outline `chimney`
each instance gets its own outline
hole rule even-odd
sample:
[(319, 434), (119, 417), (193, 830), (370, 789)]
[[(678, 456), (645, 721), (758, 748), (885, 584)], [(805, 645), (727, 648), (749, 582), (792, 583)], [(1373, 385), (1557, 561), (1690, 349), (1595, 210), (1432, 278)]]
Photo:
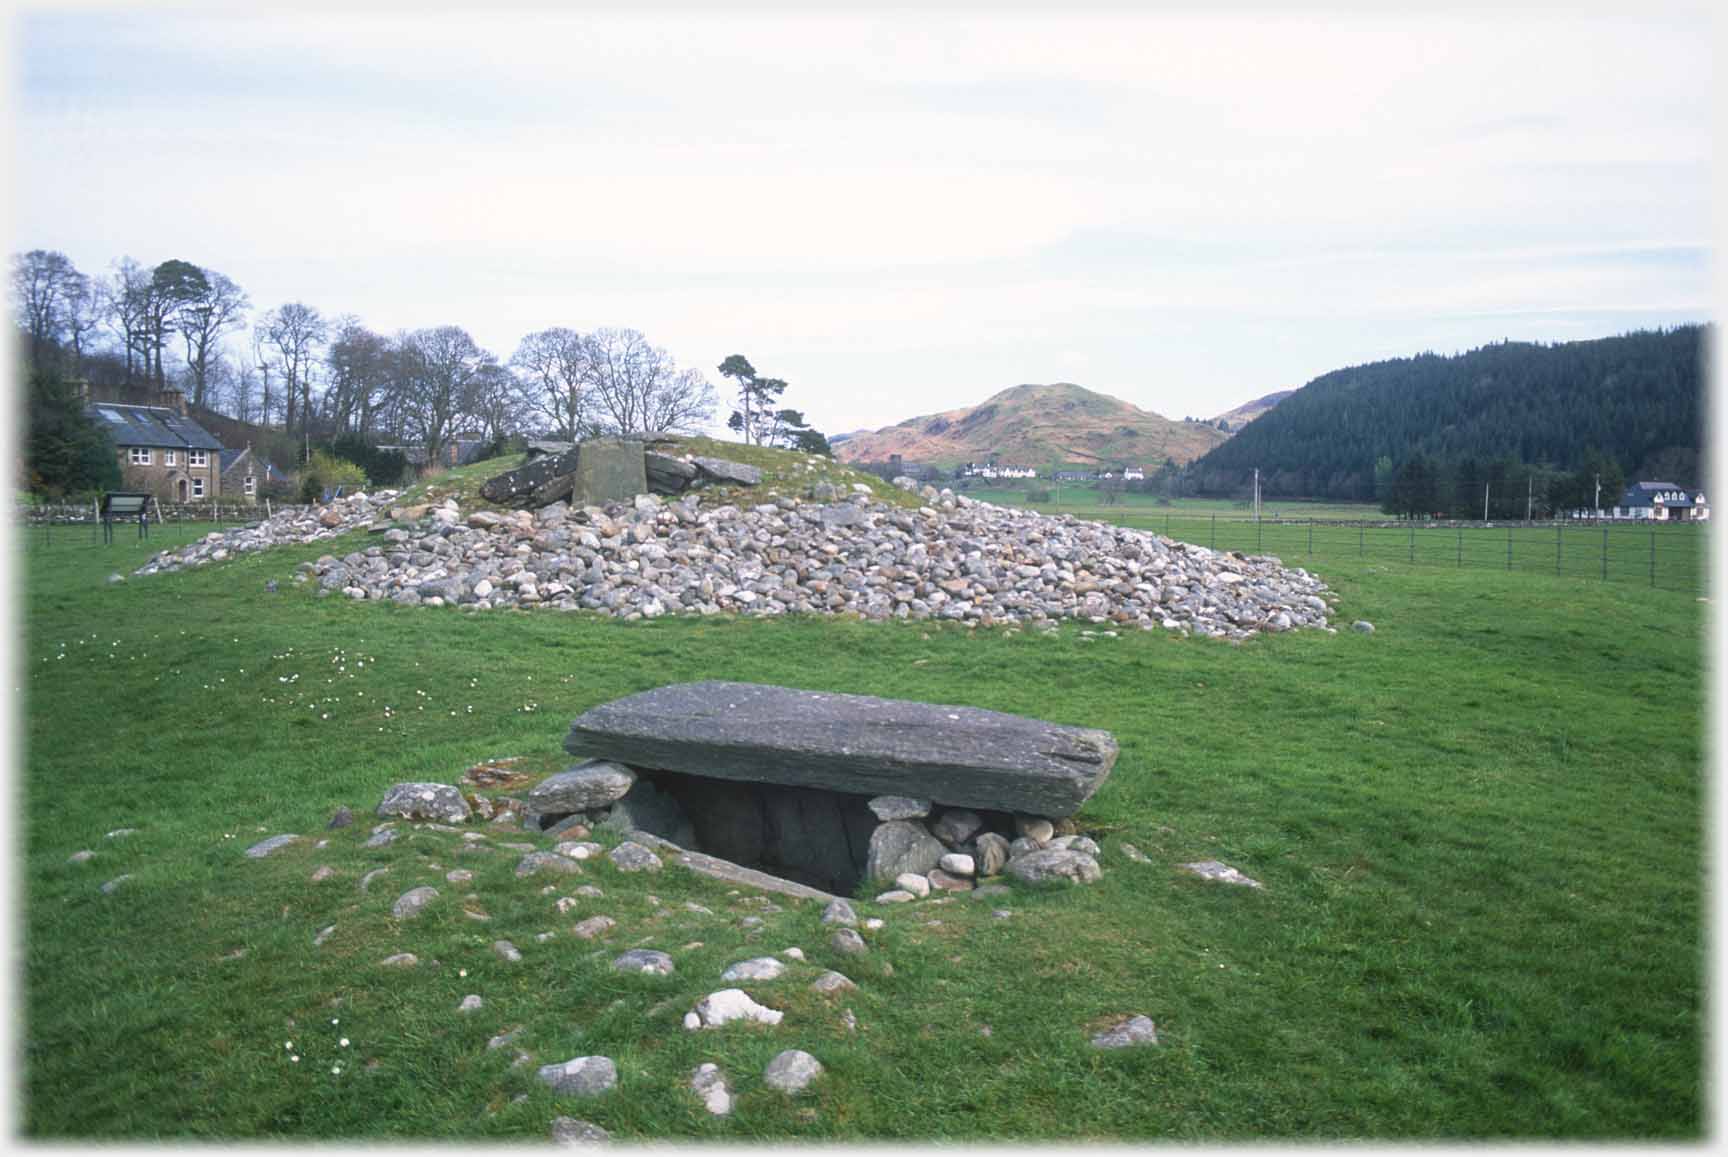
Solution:
[(187, 417), (187, 406), (184, 392), (174, 387), (166, 387), (160, 391), (161, 401), (163, 405), (174, 410), (182, 417)]

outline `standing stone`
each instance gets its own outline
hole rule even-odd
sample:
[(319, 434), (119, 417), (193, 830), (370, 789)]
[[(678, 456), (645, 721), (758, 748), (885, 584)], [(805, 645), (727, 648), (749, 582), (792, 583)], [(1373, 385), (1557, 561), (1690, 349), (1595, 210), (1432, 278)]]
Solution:
[(801, 1050), (789, 1049), (777, 1054), (764, 1071), (764, 1082), (771, 1087), (790, 1095), (801, 1092), (824, 1071), (823, 1066), (810, 1054)]
[(677, 800), (646, 780), (638, 779), (625, 795), (611, 805), (610, 813), (601, 825), (625, 835), (638, 830), (660, 837), (682, 848), (690, 848), (695, 842), (692, 824)]
[(691, 1089), (703, 1103), (708, 1112), (717, 1116), (730, 1115), (733, 1100), (730, 1088), (718, 1066), (712, 1063), (703, 1063), (693, 1072), (690, 1083)]
[(670, 685), (597, 706), (574, 720), (564, 748), (572, 754), (602, 756), (630, 764), (711, 777), (822, 788), (856, 794), (930, 796), (961, 806), (1063, 816), (1076, 810), (1106, 778), (1117, 756), (1117, 743), (1108, 733), (973, 708), (740, 683), (705, 682)]
[(537, 814), (565, 814), (592, 810), (608, 806), (625, 795), (637, 780), (636, 773), (629, 768), (608, 760), (590, 759), (567, 770), (548, 777), (530, 791), (526, 798), (527, 811)]
[(404, 919), (416, 917), (433, 900), (439, 897), (438, 890), (429, 886), (420, 886), (403, 893), (392, 906), (392, 916), (398, 919)]
[(595, 1096), (613, 1088), (617, 1082), (616, 1066), (611, 1059), (603, 1056), (582, 1056), (561, 1063), (539, 1067), (537, 1078), (561, 1095), (580, 1096)]
[(572, 506), (585, 505), (603, 506), (611, 502), (629, 502), (634, 496), (648, 492), (643, 443), (635, 440), (601, 438), (584, 441), (576, 448), (580, 451), (572, 476), (572, 486), (569, 497)]
[(912, 821), (889, 821), (877, 826), (870, 839), (865, 875), (871, 879), (892, 879), (904, 873), (925, 874), (936, 866), (946, 848), (919, 823)]
[(458, 789), (450, 785), (422, 782), (397, 783), (389, 788), (377, 810), (378, 816), (396, 816), (410, 820), (425, 820), (459, 823), (469, 819), (471, 810)]

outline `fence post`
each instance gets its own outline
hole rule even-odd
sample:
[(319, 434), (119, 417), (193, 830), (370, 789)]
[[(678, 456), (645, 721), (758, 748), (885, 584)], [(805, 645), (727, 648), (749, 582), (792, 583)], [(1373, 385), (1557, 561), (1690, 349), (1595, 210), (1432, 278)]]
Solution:
[(1562, 552), (1563, 546), (1562, 542), (1563, 528), (1563, 524), (1557, 523), (1556, 528), (1557, 535), (1556, 542), (1556, 576), (1562, 575)]
[(1256, 525), (1256, 552), (1261, 551), (1263, 544), (1263, 533), (1261, 520), (1257, 517), (1255, 521)]
[(1602, 556), (1601, 560), (1602, 570), (1602, 580), (1606, 581), (1608, 577), (1608, 540), (1609, 530), (1605, 521), (1602, 528), (1603, 539), (1602, 540)]
[(1216, 549), (1216, 511), (1211, 514), (1211, 531), (1209, 543), (1209, 549)]
[(1409, 534), (1409, 562), (1413, 564), (1414, 560), (1415, 525), (1412, 519)]
[(1513, 559), (1513, 535), (1512, 528), (1508, 525), (1507, 532), (1507, 560), (1506, 569), (1511, 572)]
[(1457, 566), (1461, 569), (1462, 561), (1462, 526), (1457, 527)]
[(1308, 527), (1308, 555), (1311, 559), (1313, 552), (1313, 540), (1314, 520), (1310, 519)]
[(1365, 557), (1365, 524), (1359, 523), (1359, 557)]
[(1653, 524), (1650, 531), (1650, 554), (1649, 563), (1650, 585), (1653, 589), (1656, 584), (1656, 532)]

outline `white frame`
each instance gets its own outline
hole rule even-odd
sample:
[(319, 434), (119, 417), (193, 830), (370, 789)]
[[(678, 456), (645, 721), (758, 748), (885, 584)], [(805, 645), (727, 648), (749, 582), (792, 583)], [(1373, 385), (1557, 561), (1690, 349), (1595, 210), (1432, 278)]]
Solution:
[(150, 466), (154, 464), (153, 450), (148, 447), (128, 447), (130, 465)]
[(191, 480), (192, 485), (191, 490), (191, 499), (201, 499), (205, 497), (206, 481), (202, 476), (194, 476)]
[(243, 493), (248, 496), (255, 496), (257, 479), (252, 475), (248, 475), (243, 478)]
[(193, 467), (204, 467), (208, 465), (208, 454), (206, 450), (188, 449), (188, 466)]
[(170, 467), (178, 465), (178, 456), (177, 451), (170, 449), (164, 449), (164, 465)]

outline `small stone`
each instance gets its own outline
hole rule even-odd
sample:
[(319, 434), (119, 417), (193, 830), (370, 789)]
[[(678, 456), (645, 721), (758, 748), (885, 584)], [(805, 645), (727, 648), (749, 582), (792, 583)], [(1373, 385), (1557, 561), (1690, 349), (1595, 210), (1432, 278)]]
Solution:
[(555, 902), (554, 906), (559, 915), (563, 915), (579, 907), (579, 902), (573, 898), (567, 896), (565, 897), (559, 897)]
[(335, 869), (328, 865), (322, 865), (313, 872), (310, 877), (310, 882), (319, 883), (336, 875)]
[(429, 886), (422, 886), (410, 890), (402, 894), (392, 906), (392, 916), (398, 919), (416, 918), (428, 904), (439, 896), (438, 890)]
[(274, 836), (259, 842), (246, 849), (244, 854), (249, 858), (260, 859), (268, 856), (281, 848), (298, 841), (301, 837), (293, 834), (283, 834)]
[(813, 981), (810, 986), (811, 990), (826, 995), (856, 989), (856, 984), (848, 977), (836, 971), (829, 970), (824, 972)]
[(934, 889), (951, 892), (962, 892), (971, 891), (974, 885), (971, 879), (953, 874), (939, 868), (931, 871), (927, 876), (930, 886)]
[(1260, 882), (1244, 875), (1236, 869), (1216, 860), (1209, 860), (1178, 865), (1182, 870), (1205, 879), (1240, 886), (1258, 888), (1262, 887)]
[(613, 959), (612, 966), (617, 971), (665, 976), (671, 974), (675, 969), (675, 965), (671, 957), (665, 952), (648, 949), (632, 949)]
[(388, 957), (379, 963), (384, 967), (412, 967), (418, 965), (418, 957), (412, 953), (400, 953)]
[(739, 962), (728, 967), (721, 973), (720, 980), (733, 982), (774, 980), (782, 975), (786, 967), (783, 962), (772, 957), (761, 957)]
[(358, 888), (363, 892), (367, 892), (373, 880), (379, 876), (387, 873), (391, 869), (387, 866), (372, 870), (363, 875), (358, 884)]
[(577, 1096), (596, 1096), (613, 1088), (617, 1082), (616, 1066), (611, 1059), (603, 1056), (585, 1056), (573, 1058), (563, 1063), (543, 1066), (537, 1072), (538, 1079), (560, 1095)]
[(486, 1046), (488, 1050), (495, 1050), (511, 1043), (520, 1036), (526, 1026), (516, 1026), (498, 1034), (489, 1039)]
[(428, 820), (452, 823), (464, 822), (470, 818), (471, 810), (459, 790), (451, 785), (421, 782), (397, 783), (388, 789), (376, 812), (380, 816), (396, 816), (410, 820)]
[(1043, 849), (1045, 843), (1022, 835), (1009, 843), (1009, 861)]
[(1123, 842), (1118, 845), (1123, 855), (1136, 862), (1143, 863), (1151, 863), (1150, 859), (1136, 846), (1130, 843)]
[(867, 951), (867, 947), (861, 936), (855, 930), (848, 928), (842, 928), (834, 933), (830, 941), (830, 945), (834, 950), (843, 954), (854, 955), (863, 953)]
[(980, 877), (989, 877), (999, 874), (1010, 857), (1010, 842), (1000, 834), (993, 832), (981, 832), (975, 837), (973, 845), (977, 864), (976, 875)]
[(879, 821), (905, 820), (920, 819), (929, 815), (932, 807), (931, 801), (903, 796), (886, 795), (872, 798), (866, 804)]
[(100, 885), (99, 890), (104, 894), (112, 894), (124, 883), (132, 878), (132, 875), (128, 873), (116, 877)]
[(567, 1146), (581, 1146), (605, 1144), (609, 1142), (610, 1134), (604, 1129), (587, 1121), (560, 1116), (553, 1120), (550, 1131), (551, 1141), (556, 1144)]
[(930, 892), (930, 883), (924, 874), (906, 872), (896, 877), (894, 882), (898, 888), (909, 893), (914, 897), (921, 898), (927, 897)]
[(891, 904), (914, 902), (917, 898), (912, 892), (901, 889), (893, 889), (878, 894), (875, 898), (875, 902)]
[(856, 1032), (858, 1027), (857, 1019), (851, 1008), (842, 1009), (842, 1022), (847, 1031), (852, 1032)]
[(556, 933), (552, 931), (545, 931), (535, 934), (535, 940), (539, 943), (546, 943), (556, 938)]
[(825, 924), (838, 924), (850, 926), (857, 924), (857, 915), (849, 902), (844, 899), (835, 899), (825, 907), (820, 921)]
[(84, 863), (89, 861), (94, 858), (95, 854), (92, 850), (81, 850), (68, 857), (68, 863)]
[(1374, 625), (1370, 622), (1365, 620), (1359, 620), (1352, 623), (1352, 629), (1360, 633), (1373, 635), (1375, 629)]
[(700, 1064), (691, 1076), (690, 1087), (711, 1114), (718, 1116), (730, 1115), (733, 1098), (724, 1076), (716, 1065), (712, 1062)]
[(590, 940), (602, 935), (617, 925), (613, 918), (602, 915), (597, 915), (586, 919), (578, 923), (572, 929), (573, 934), (582, 939)]
[(586, 884), (577, 887), (574, 891), (574, 895), (581, 896), (588, 898), (604, 898), (604, 891), (596, 885)]
[(474, 872), (464, 869), (455, 869), (446, 873), (445, 878), (447, 882), (456, 885), (470, 883), (474, 878)]
[(634, 841), (625, 841), (613, 849), (609, 854), (609, 858), (620, 871), (631, 872), (643, 871), (658, 872), (662, 867), (662, 862), (656, 854), (646, 847)]
[(793, 1096), (802, 1091), (824, 1071), (823, 1066), (811, 1055), (801, 1050), (789, 1049), (780, 1053), (773, 1058), (764, 1071), (764, 1084)]
[(559, 842), (554, 848), (555, 853), (580, 861), (590, 859), (602, 853), (604, 849), (600, 844), (586, 841)]
[(1014, 820), (1016, 835), (1031, 839), (1041, 844), (1046, 843), (1055, 836), (1054, 824), (1049, 820), (1042, 817), (1016, 814)]
[(313, 943), (316, 948), (323, 945), (334, 933), (337, 929), (337, 925), (333, 924), (322, 929), (314, 936)]
[(1116, 1049), (1148, 1044), (1155, 1045), (1159, 1043), (1153, 1021), (1143, 1015), (1136, 1015), (1121, 1021), (1110, 1029), (1094, 1036), (1091, 1040), (1093, 1047), (1101, 1049)]
[(931, 833), (944, 843), (951, 847), (957, 847), (969, 840), (982, 826), (983, 821), (976, 812), (966, 809), (947, 809), (930, 827)]
[(781, 955), (789, 959), (800, 961), (805, 960), (805, 955), (801, 948), (795, 947), (790, 947), (782, 950)]
[(784, 1013), (758, 1004), (740, 989), (732, 988), (715, 992), (702, 999), (685, 1019), (685, 1026), (690, 1029), (719, 1027), (736, 1020), (749, 1020), (772, 1025), (780, 1023)]
[(513, 943), (508, 940), (496, 940), (491, 946), (495, 955), (505, 962), (513, 963), (522, 961), (522, 954)]
[(519, 878), (542, 872), (550, 872), (556, 874), (580, 874), (582, 870), (579, 863), (567, 857), (553, 852), (531, 851), (521, 857), (515, 870), (515, 875)]
[(332, 815), (327, 824), (327, 828), (332, 830), (350, 826), (354, 823), (353, 811), (348, 806), (340, 806)]
[(879, 918), (871, 917), (873, 918), (866, 918), (863, 922), (863, 927), (867, 930), (878, 930), (884, 926), (884, 921)]
[(366, 840), (363, 846), (369, 848), (383, 847), (393, 843), (398, 837), (398, 833), (393, 829), (387, 829), (377, 832)]
[(467, 1013), (481, 1009), (484, 1003), (482, 998), (476, 994), (469, 994), (464, 997), (457, 1008), (460, 1013)]
[(110, 839), (124, 838), (136, 833), (137, 829), (129, 827), (124, 827), (107, 832), (103, 838)]
[(966, 877), (973, 877), (976, 873), (976, 865), (972, 856), (962, 853), (946, 853), (939, 859), (939, 866), (941, 870), (953, 876)]

